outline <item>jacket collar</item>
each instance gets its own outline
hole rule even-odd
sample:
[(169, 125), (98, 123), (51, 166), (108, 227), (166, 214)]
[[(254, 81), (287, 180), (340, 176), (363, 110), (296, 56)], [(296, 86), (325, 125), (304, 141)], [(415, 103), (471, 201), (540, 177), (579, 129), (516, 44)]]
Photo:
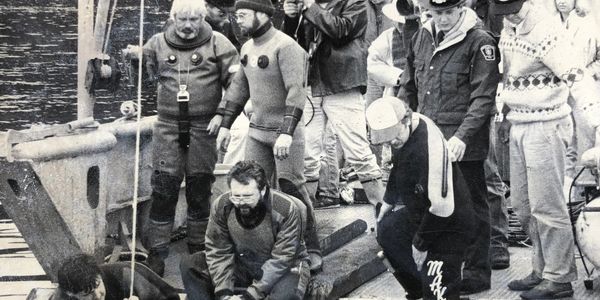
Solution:
[[(473, 10), (469, 8), (463, 8), (463, 12), (462, 12), (458, 22), (445, 36), (444, 40), (436, 47), (435, 52), (443, 50), (462, 41), (466, 36), (468, 31), (480, 25), (481, 21)], [(426, 23), (423, 24), (423, 28), (429, 32), (434, 37), (434, 32), (433, 25), (434, 27), (433, 19), (429, 19)]]
[(177, 35), (175, 26), (174, 22), (167, 24), (164, 32), (164, 36), (166, 41), (168, 45), (174, 48), (179, 49), (186, 50), (196, 48), (202, 45), (212, 38), (213, 33), (212, 29), (206, 21), (202, 21), (200, 28), (199, 33), (194, 39), (182, 39)]

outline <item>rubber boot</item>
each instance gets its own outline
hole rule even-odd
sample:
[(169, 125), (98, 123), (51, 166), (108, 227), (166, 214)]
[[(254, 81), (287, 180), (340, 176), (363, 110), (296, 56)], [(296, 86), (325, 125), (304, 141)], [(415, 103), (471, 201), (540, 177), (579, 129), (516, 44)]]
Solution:
[(187, 218), (187, 234), (188, 242), (187, 240), (189, 254), (193, 254), (197, 252), (205, 250), (205, 238), (206, 230), (208, 223), (208, 219), (194, 220), (196, 219)]
[(210, 198), (212, 194), (211, 190), (214, 177), (212, 174), (194, 174), (186, 177), (186, 198), (188, 206), (187, 216), (188, 249), (191, 255), (196, 252), (204, 250), (205, 246), (205, 235), (208, 222), (208, 218), (210, 214)]
[(145, 239), (145, 245), (149, 250), (149, 254), (146, 263), (150, 269), (160, 276), (164, 276), (164, 271), (165, 265), (164, 260), (168, 257), (171, 232), (173, 227), (173, 222), (162, 222), (151, 220), (150, 219), (147, 237)]

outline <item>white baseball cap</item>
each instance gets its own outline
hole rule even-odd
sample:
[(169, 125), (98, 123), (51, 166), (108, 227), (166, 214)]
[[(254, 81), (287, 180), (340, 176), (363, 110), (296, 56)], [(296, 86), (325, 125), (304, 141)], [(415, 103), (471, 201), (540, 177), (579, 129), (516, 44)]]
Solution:
[(366, 110), (366, 120), (371, 130), (370, 133), (371, 144), (379, 144), (389, 142), (395, 139), (398, 135), (401, 128), (401, 121), (407, 113), (406, 107), (405, 106), (401, 99), (390, 96), (386, 96), (376, 100), (370, 104)]
[(382, 7), (382, 11), (384, 15), (392, 21), (404, 24), (405, 22), (405, 17), (400, 14), (397, 8), (397, 1), (399, 0), (393, 0), (392, 2), (387, 4)]

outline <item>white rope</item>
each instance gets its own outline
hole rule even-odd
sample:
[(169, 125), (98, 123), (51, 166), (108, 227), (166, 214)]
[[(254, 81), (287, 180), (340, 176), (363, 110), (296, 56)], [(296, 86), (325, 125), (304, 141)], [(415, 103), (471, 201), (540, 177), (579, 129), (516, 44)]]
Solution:
[(138, 45), (140, 53), (138, 53), (138, 71), (137, 94), (137, 107), (138, 105), (136, 125), (137, 123), (136, 136), (134, 172), (134, 188), (132, 204), (132, 235), (131, 264), (131, 270), (130, 293), (129, 298), (132, 298), (134, 290), (135, 266), (137, 230), (137, 207), (138, 199), (139, 177), (140, 153), (140, 141), (141, 119), (141, 114), (142, 108), (141, 101), (141, 97), (143, 62), (143, 46), (144, 0), (140, 0), (139, 41)]

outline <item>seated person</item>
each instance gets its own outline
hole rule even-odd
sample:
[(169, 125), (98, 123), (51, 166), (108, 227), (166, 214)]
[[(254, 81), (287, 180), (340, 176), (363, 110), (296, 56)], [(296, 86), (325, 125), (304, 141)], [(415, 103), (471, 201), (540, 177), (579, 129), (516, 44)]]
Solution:
[[(121, 262), (98, 265), (92, 256), (85, 254), (78, 254), (67, 259), (61, 266), (57, 273), (58, 281), (58, 288), (50, 300), (122, 300), (129, 297), (130, 291), (131, 266), (130, 262)], [(170, 286), (148, 268), (140, 264), (135, 264), (134, 295), (130, 300), (161, 300), (180, 299), (176, 289)]]
[(474, 212), (471, 204), (469, 191), (462, 174), (450, 155), (444, 137), (432, 120), (418, 113), (413, 113), (405, 102), (395, 97), (384, 97), (374, 101), (367, 109), (366, 114), (367, 122), (372, 130), (371, 139), (372, 144), (389, 144), (393, 150), (392, 167), (382, 205), (378, 217), (378, 232), (377, 239), (394, 270), (394, 276), (407, 292), (406, 299), (460, 299), (461, 265), (466, 247), (472, 240), (472, 232), (474, 225)]
[(254, 161), (240, 161), (233, 166), (228, 175), (228, 183), (231, 191), (220, 196), (212, 205), (206, 236), (206, 251), (200, 252), (182, 259), (180, 267), (184, 286), (190, 300), (207, 299), (263, 299), (268, 296), (272, 299), (303, 299), (310, 276), (308, 253), (303, 238), (306, 221), (306, 208), (300, 200), (275, 190), (270, 190), (263, 168)]

